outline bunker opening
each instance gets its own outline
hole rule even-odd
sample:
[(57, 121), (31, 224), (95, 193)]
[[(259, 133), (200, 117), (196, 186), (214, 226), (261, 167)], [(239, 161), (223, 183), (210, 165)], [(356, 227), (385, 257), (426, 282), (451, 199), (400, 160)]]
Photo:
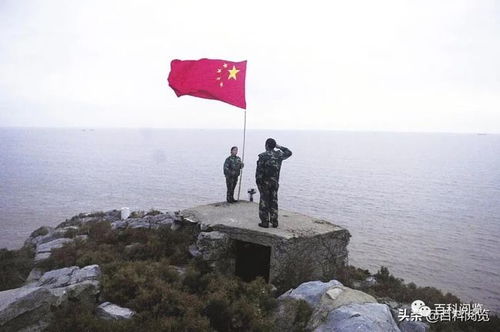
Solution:
[(254, 280), (260, 276), (267, 282), (269, 282), (271, 249), (270, 247), (248, 242), (236, 240), (235, 243), (235, 252), (236, 256), (235, 269), (235, 275), (247, 282)]

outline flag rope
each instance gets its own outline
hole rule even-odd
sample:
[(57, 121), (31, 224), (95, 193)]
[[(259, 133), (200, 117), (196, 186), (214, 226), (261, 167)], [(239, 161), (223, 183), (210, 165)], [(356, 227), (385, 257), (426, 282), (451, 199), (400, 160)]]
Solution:
[[(247, 112), (245, 108), (244, 113), (244, 122), (243, 141), (242, 158), (242, 162), (244, 165), (245, 149), (246, 131), (246, 114)], [(240, 195), (241, 185), (243, 173), (243, 169), (242, 167), (240, 174), (239, 184), (238, 191), (237, 200), (241, 199), (240, 198)]]

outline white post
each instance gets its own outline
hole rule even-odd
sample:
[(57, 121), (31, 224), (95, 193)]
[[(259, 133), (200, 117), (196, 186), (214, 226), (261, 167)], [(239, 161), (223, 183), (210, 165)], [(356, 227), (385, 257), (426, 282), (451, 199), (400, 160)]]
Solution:
[[(246, 130), (246, 108), (244, 111), (244, 125), (243, 140), (242, 159), (242, 163), (244, 163), (245, 151)], [(243, 173), (243, 169), (241, 169), (239, 183), (237, 199), (238, 201), (240, 198), (240, 194), (242, 178)]]

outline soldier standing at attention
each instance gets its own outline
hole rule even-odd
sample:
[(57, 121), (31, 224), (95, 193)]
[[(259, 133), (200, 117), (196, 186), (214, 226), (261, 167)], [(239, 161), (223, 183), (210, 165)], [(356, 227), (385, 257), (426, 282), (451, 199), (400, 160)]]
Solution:
[[(257, 162), (256, 177), (256, 181), (260, 195), (259, 212), (259, 217), (262, 222), (258, 224), (260, 227), (269, 228), (269, 221), (274, 228), (278, 227), (278, 199), (277, 195), (279, 184), (279, 177), (282, 161), (288, 158), (292, 155), (291, 151), (285, 147), (277, 145), (275, 140), (270, 138), (265, 141), (265, 147), (266, 151), (260, 154)], [(279, 150), (274, 150), (276, 148)]]
[(235, 145), (231, 149), (231, 156), (227, 157), (224, 163), (223, 170), (226, 178), (227, 194), (226, 199), (229, 204), (237, 201), (234, 198), (234, 190), (237, 183), (241, 168), (244, 166), (241, 160), (237, 155), (238, 149)]

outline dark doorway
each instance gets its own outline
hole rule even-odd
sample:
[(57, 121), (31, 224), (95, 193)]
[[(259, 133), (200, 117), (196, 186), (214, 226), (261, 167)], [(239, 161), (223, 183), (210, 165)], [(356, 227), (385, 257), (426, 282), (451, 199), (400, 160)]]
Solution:
[(248, 282), (253, 280), (260, 276), (264, 278), (266, 282), (269, 282), (270, 258), (270, 247), (242, 241), (235, 241), (236, 259), (235, 274), (243, 280)]

